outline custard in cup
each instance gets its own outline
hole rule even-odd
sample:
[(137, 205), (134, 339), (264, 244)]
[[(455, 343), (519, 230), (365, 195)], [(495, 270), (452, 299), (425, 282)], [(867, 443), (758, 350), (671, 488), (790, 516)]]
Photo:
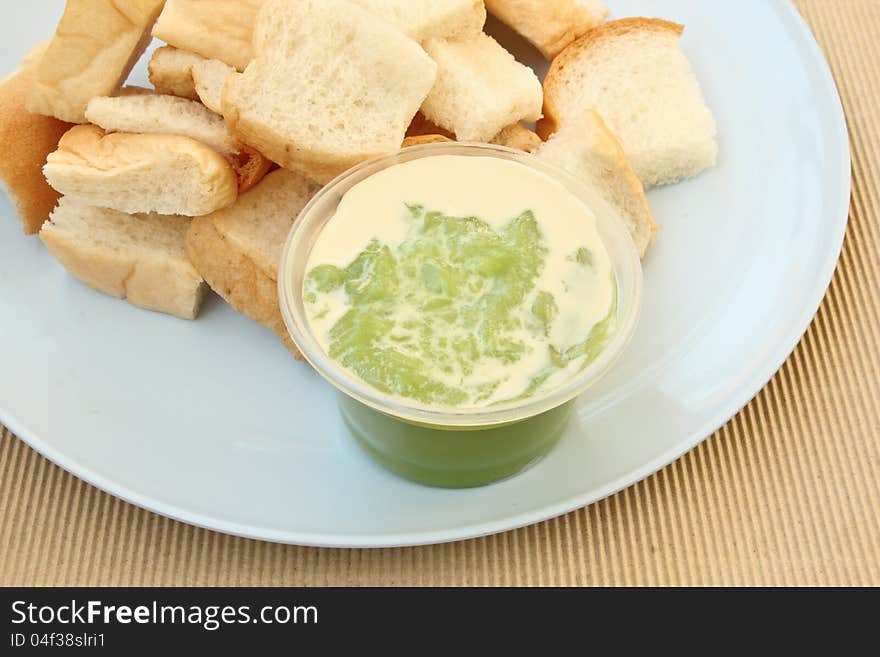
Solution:
[(518, 473), (550, 451), (563, 434), (576, 398), (608, 371), (625, 348), (635, 328), (641, 297), (641, 264), (627, 230), (601, 196), (566, 173), (527, 154), (502, 147), (482, 144), (439, 143), (407, 148), (351, 168), (319, 192), (303, 210), (291, 230), (279, 269), (279, 293), (283, 317), (293, 340), (310, 364), (340, 391), (339, 407), (351, 435), (381, 464), (404, 477), (437, 487), (480, 486)]

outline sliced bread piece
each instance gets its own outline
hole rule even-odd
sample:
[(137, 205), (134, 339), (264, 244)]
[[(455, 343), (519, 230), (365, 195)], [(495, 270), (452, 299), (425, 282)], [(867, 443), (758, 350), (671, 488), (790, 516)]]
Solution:
[(278, 268), (284, 243), (295, 218), (319, 187), (296, 173), (281, 169), (271, 173), (256, 187), (242, 196), (233, 206), (206, 216), (194, 219), (187, 236), (187, 249), (190, 259), (212, 289), (238, 310), (275, 331), (295, 356), (300, 357), (289, 336), (280, 313), (277, 289)]
[(506, 127), (493, 138), (490, 143), (528, 152), (532, 152), (542, 144), (542, 141), (537, 134), (519, 123), (516, 123)]
[(436, 66), (416, 43), (382, 20), (344, 0), (267, 0), (258, 16), (254, 34), (255, 58), (243, 74), (233, 76), (224, 87), (223, 113), (233, 133), (277, 163), (323, 183), (354, 164), (379, 154), (395, 151), (401, 143), (406, 129), (433, 84)]
[(51, 43), (40, 61), (27, 105), (31, 112), (52, 116), (71, 123), (83, 123), (85, 107), (92, 97), (111, 95), (127, 78), (134, 64), (145, 50), (150, 40), (150, 31), (166, 0), (69, 0)]
[(99, 97), (91, 100), (85, 113), (88, 120), (109, 132), (119, 132), (186, 136), (206, 144), (224, 156), (235, 171), (238, 178), (239, 194), (251, 188), (267, 173), (272, 163), (255, 150), (236, 139), (229, 131), (222, 117), (212, 112), (200, 103), (175, 96), (156, 94), (143, 94), (120, 97)]
[(223, 156), (201, 142), (184, 136), (118, 133), (107, 134), (95, 125), (79, 125), (67, 132), (61, 139), (57, 150), (49, 155), (43, 172), (51, 186), (63, 194), (79, 198), (91, 204), (130, 213), (153, 212), (191, 216), (203, 215), (233, 203), (237, 197), (238, 184), (236, 175)]
[(171, 95), (192, 100), (199, 100), (215, 113), (222, 114), (222, 92), (228, 78), (236, 72), (234, 68), (219, 60), (205, 58), (194, 53), (169, 46), (165, 46), (155, 51), (149, 63), (149, 77), (157, 92), (166, 95)]
[(198, 54), (207, 59), (218, 59), (240, 71), (244, 69), (253, 57), (252, 40), (254, 20), (265, 0), (168, 0), (153, 30), (153, 35), (172, 46)]
[(72, 274), (90, 286), (106, 294), (125, 299), (136, 306), (186, 319), (197, 317), (207, 286), (186, 255), (185, 240), (190, 221), (187, 217), (144, 214), (129, 215), (113, 210), (94, 206), (65, 196), (42, 227), (40, 238), (60, 263)]
[(204, 105), (217, 114), (222, 114), (222, 93), (228, 79), (235, 74), (235, 69), (218, 60), (212, 59), (205, 59), (193, 64), (192, 69), (192, 77), (196, 92)]
[(149, 78), (158, 93), (172, 95), (193, 100), (199, 100), (199, 96), (196, 90), (192, 72), (193, 65), (206, 60), (202, 57), (194, 53), (169, 46), (164, 46), (154, 51), (148, 65)]
[(96, 97), (88, 104), (85, 115), (89, 122), (99, 126), (107, 132), (123, 132), (153, 134), (166, 134), (187, 136), (202, 142), (222, 154), (230, 154), (237, 151), (241, 144), (228, 130), (222, 117), (214, 113), (198, 102), (170, 95), (156, 94), (143, 94), (118, 97)]
[(519, 62), (490, 36), (482, 34), (476, 37), (462, 40), (429, 39), (423, 46), (438, 65), (437, 80), (420, 110), (432, 122), (454, 133), (459, 141), (489, 141), (505, 127), (521, 120), (534, 121), (541, 117), (542, 94), (540, 82), (532, 70)]
[(486, 18), (486, 8), (483, 0), (350, 0), (377, 16), (391, 23), (398, 29), (414, 40), (422, 42), (429, 38), (464, 38), (476, 36), (482, 31)]
[(42, 173), (42, 168), (49, 153), (55, 150), (62, 135), (72, 126), (53, 117), (29, 113), (26, 109), (26, 102), (34, 77), (34, 67), (45, 48), (41, 47), (29, 53), (23, 61), (20, 69), (0, 82), (0, 148), (5, 155), (0, 158), (0, 183), (12, 202), (27, 234), (36, 234), (61, 196), (46, 181)]
[(604, 21), (608, 13), (600, 0), (486, 0), (486, 5), (490, 13), (516, 31), (536, 47), (547, 60), (552, 60), (570, 43)]
[(566, 170), (593, 190), (613, 208), (617, 217), (626, 225), (635, 243), (640, 256), (644, 257), (648, 246), (657, 228), (654, 223), (642, 184), (633, 171), (618, 140), (608, 129), (598, 114), (586, 109), (579, 119), (570, 119), (563, 128), (533, 152), (534, 156)]
[(682, 25), (656, 19), (633, 18), (608, 22), (592, 30), (573, 43), (554, 60), (544, 82), (545, 118), (538, 123), (538, 134), (546, 139), (572, 119), (578, 120), (587, 108), (598, 112), (621, 143), (637, 175), (646, 186), (675, 182), (690, 177), (715, 164), (717, 153), (715, 121), (703, 98), (698, 82), (681, 48)]
[[(242, 72), (253, 56), (252, 44), (250, 40), (258, 11), (265, 0), (216, 0), (210, 4), (202, 0), (167, 0), (166, 6), (153, 30), (153, 35), (173, 46), (197, 53), (208, 59), (218, 59)], [(389, 23), (412, 39), (421, 42), (428, 38), (459, 38), (475, 36), (481, 32), (486, 19), (486, 8), (483, 0), (349, 0)], [(207, 33), (214, 28), (214, 34)]]

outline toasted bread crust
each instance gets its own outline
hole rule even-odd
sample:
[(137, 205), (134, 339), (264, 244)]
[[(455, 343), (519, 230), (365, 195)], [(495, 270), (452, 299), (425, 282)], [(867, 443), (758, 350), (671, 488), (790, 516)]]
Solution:
[(238, 190), (239, 196), (256, 186), (273, 167), (274, 163), (256, 150), (246, 145), (242, 144), (239, 152), (225, 156), (228, 162), (235, 172), (238, 180)]
[(73, 125), (54, 118), (30, 113), (25, 108), (26, 100), (33, 80), (33, 68), (29, 67), (14, 74), (0, 82), (0, 149), (5, 154), (0, 160), (0, 178), (16, 208), (26, 234), (36, 234), (61, 196), (46, 181), (42, 173), (42, 168), (49, 153), (55, 150), (60, 139)]
[(560, 113), (556, 105), (556, 95), (561, 73), (571, 62), (606, 39), (613, 38), (637, 31), (650, 31), (681, 36), (685, 26), (673, 22), (654, 18), (635, 17), (620, 19), (602, 24), (588, 31), (565, 48), (552, 62), (543, 84), (544, 97), (543, 118), (537, 122), (536, 131), (542, 140), (546, 140), (559, 129), (559, 121)]
[(439, 134), (428, 134), (424, 135), (419, 135), (405, 138), (402, 143), (402, 148), (425, 144), (447, 142), (453, 142), (454, 140)]
[(187, 234), (187, 253), (192, 263), (211, 288), (237, 310), (274, 331), (296, 359), (303, 359), (289, 336), (281, 315), (277, 293), (277, 281), (265, 273), (256, 263), (233, 246), (218, 230), (211, 216), (194, 218)]

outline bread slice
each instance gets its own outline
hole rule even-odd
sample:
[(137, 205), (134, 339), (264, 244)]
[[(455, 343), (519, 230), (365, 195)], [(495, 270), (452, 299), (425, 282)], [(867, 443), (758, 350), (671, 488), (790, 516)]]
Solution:
[(150, 40), (150, 31), (164, 4), (164, 0), (69, 0), (51, 43), (40, 61), (27, 105), (31, 112), (52, 116), (67, 122), (83, 124), (85, 107), (92, 97), (111, 95), (127, 78), (134, 64), (144, 51)]
[(295, 218), (319, 187), (296, 173), (280, 169), (271, 173), (256, 187), (242, 196), (233, 206), (206, 216), (194, 218), (187, 236), (187, 249), (190, 259), (211, 288), (238, 310), (275, 331), (295, 356), (300, 357), (289, 336), (280, 313), (277, 288), (278, 268), (284, 243)]
[(238, 185), (236, 175), (223, 156), (201, 142), (182, 136), (117, 133), (107, 135), (95, 125), (81, 125), (73, 128), (62, 137), (57, 150), (49, 155), (43, 172), (51, 186), (63, 194), (79, 198), (91, 204), (130, 213), (153, 212), (191, 216), (203, 215), (235, 202)]
[(166, 95), (171, 95), (192, 100), (200, 100), (204, 105), (217, 114), (222, 113), (222, 93), (227, 79), (236, 72), (234, 68), (218, 60), (205, 58), (192, 52), (177, 49), (170, 46), (165, 46), (155, 51), (149, 63), (149, 77), (157, 92)]
[(235, 171), (238, 178), (238, 190), (240, 194), (254, 186), (268, 171), (272, 163), (255, 150), (242, 143), (230, 133), (222, 117), (212, 112), (200, 103), (175, 96), (155, 94), (143, 94), (120, 97), (100, 97), (92, 99), (86, 109), (86, 119), (109, 132), (119, 132), (186, 136), (206, 144), (224, 156)]
[(477, 36), (483, 29), (486, 18), (486, 8), (483, 0), (350, 0), (377, 16), (389, 22), (412, 39), (422, 42), (429, 38), (464, 38)]
[(155, 50), (148, 64), (148, 72), (150, 81), (158, 93), (176, 96), (193, 100), (199, 100), (199, 96), (196, 90), (193, 78), (192, 69), (195, 64), (204, 61), (204, 58), (194, 53), (169, 46), (164, 46)]
[(505, 127), (521, 120), (534, 121), (541, 116), (542, 94), (540, 82), (531, 69), (517, 62), (513, 56), (488, 35), (482, 34), (476, 37), (464, 40), (429, 39), (423, 46), (438, 65), (437, 80), (420, 110), (431, 121), (455, 134), (457, 139), (463, 141), (489, 141)]
[(585, 186), (596, 193), (614, 209), (614, 213), (627, 227), (635, 243), (640, 256), (644, 258), (648, 246), (657, 228), (653, 221), (652, 214), (645, 196), (643, 185), (633, 171), (619, 142), (606, 126), (598, 114), (586, 109), (579, 119), (572, 119), (546, 142), (533, 152), (534, 156), (564, 169), (583, 182)]
[(515, 123), (506, 127), (493, 138), (490, 143), (528, 152), (532, 152), (542, 144), (542, 141), (537, 134), (519, 123)]
[[(258, 11), (265, 0), (219, 0), (210, 5), (203, 0), (169, 0), (154, 29), (154, 35), (167, 43), (198, 53), (208, 59), (217, 59), (242, 71), (253, 55), (250, 39)], [(369, 12), (386, 21), (411, 38), (420, 42), (428, 38), (458, 38), (474, 36), (481, 32), (486, 19), (486, 9), (483, 0), (349, 0)], [(214, 34), (206, 33), (213, 28)]]
[(410, 122), (434, 82), (436, 66), (418, 45), (383, 20), (344, 0), (267, 0), (258, 16), (254, 34), (255, 58), (243, 74), (232, 77), (225, 86), (222, 107), (231, 130), (252, 146), (277, 163), (323, 183), (362, 160), (398, 149)]
[(524, 37), (538, 49), (547, 60), (552, 60), (570, 43), (604, 21), (608, 13), (600, 0), (485, 0), (489, 12)]
[(40, 230), (40, 237), (50, 251), (69, 272), (90, 286), (106, 294), (125, 299), (136, 306), (173, 315), (185, 319), (194, 319), (198, 314), (206, 289), (203, 280), (189, 261), (185, 249), (185, 236), (191, 220), (185, 217), (143, 214), (127, 215), (114, 210), (92, 206), (82, 201), (65, 196)]
[(27, 234), (36, 234), (61, 196), (46, 181), (42, 173), (42, 168), (49, 153), (55, 150), (61, 137), (72, 125), (50, 117), (30, 113), (24, 108), (34, 77), (34, 66), (38, 62), (44, 48), (40, 48), (27, 55), (20, 69), (0, 82), (0, 148), (4, 154), (0, 159), (0, 183), (13, 204)]
[(171, 46), (198, 54), (207, 59), (218, 59), (240, 71), (244, 69), (253, 57), (252, 40), (254, 21), (265, 0), (168, 0), (153, 30), (153, 35)]
[(234, 153), (240, 148), (241, 144), (229, 131), (221, 116), (214, 113), (198, 102), (170, 95), (154, 94), (143, 94), (118, 97), (96, 97), (88, 104), (85, 115), (89, 122), (99, 126), (107, 132), (119, 132), (178, 135), (187, 136), (202, 142), (224, 155)]
[(656, 19), (633, 18), (609, 22), (589, 32), (571, 45), (554, 60), (544, 82), (545, 118), (538, 123), (537, 132), (545, 139), (569, 121), (581, 117), (585, 109), (592, 109), (599, 113), (620, 141), (637, 175), (646, 186), (675, 182), (692, 176), (715, 164), (717, 155), (716, 124), (679, 42), (683, 26)]
[(204, 59), (192, 65), (192, 77), (196, 92), (204, 105), (217, 114), (222, 114), (222, 96), (225, 85), (228, 79), (235, 74), (235, 69), (218, 60)]

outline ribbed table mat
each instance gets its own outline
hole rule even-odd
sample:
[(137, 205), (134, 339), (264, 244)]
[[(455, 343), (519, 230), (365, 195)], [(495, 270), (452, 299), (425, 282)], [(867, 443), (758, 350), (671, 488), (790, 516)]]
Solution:
[(880, 0), (797, 0), (797, 4), (827, 56), (843, 98), (850, 128), (853, 162), (853, 193), (849, 226), (839, 266), (821, 308), (800, 345), (765, 389), (739, 414), (695, 450), (648, 479), (602, 502), (541, 524), (483, 539), (416, 548), (377, 550), (336, 550), (293, 547), (241, 539), (188, 526), (131, 506), (80, 481), (41, 457), (3, 428), (0, 438), (0, 585), (838, 585), (880, 585), (880, 269), (880, 60), (876, 40), (880, 32)]

